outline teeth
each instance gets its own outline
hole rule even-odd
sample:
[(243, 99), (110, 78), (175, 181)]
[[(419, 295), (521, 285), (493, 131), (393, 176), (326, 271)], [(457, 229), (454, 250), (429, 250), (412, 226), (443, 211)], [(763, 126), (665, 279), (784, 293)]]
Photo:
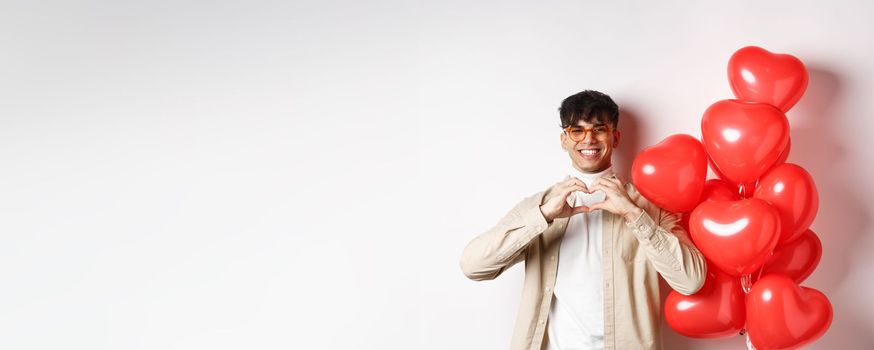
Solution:
[(582, 155), (591, 156), (597, 154), (598, 151), (596, 150), (582, 150), (580, 151)]

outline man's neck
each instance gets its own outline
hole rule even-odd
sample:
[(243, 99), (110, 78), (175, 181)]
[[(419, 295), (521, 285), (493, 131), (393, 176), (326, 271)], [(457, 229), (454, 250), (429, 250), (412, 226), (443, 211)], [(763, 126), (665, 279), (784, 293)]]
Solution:
[(593, 173), (585, 172), (581, 171), (573, 165), (571, 169), (570, 175), (574, 176), (582, 180), (587, 186), (591, 186), (597, 179), (605, 175), (613, 174), (613, 169), (612, 165), (601, 171)]

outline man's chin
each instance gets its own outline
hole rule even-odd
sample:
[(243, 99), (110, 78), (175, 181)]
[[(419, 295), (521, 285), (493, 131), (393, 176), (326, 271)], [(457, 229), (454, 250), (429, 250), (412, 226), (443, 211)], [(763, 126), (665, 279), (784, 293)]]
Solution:
[(577, 168), (583, 172), (588, 173), (592, 173), (596, 172), (597, 167), (592, 165), (583, 165), (577, 164)]

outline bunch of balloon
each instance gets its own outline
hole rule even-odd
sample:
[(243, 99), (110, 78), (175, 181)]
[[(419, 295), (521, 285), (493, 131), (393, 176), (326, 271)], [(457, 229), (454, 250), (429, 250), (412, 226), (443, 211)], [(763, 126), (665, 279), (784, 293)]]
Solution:
[[(808, 84), (808, 75), (803, 63), (794, 56), (769, 52), (759, 47), (749, 46), (735, 52), (728, 62), (728, 79), (736, 99), (717, 101), (705, 111), (701, 120), (701, 141), (690, 135), (676, 134), (640, 152), (632, 165), (632, 182), (647, 199), (667, 210), (683, 214), (682, 224), (707, 260), (708, 272), (703, 287), (693, 295), (683, 295), (673, 290), (665, 302), (665, 319), (672, 329), (685, 336), (697, 338), (719, 338), (745, 333), (748, 348), (763, 350), (799, 348), (816, 340), (824, 334), (831, 324), (833, 311), (830, 303), (823, 293), (800, 285), (815, 269), (821, 257), (822, 247), (818, 236), (809, 228), (818, 211), (818, 194), (812, 176), (799, 165), (786, 163), (790, 145), (789, 123), (785, 113), (801, 98)], [(708, 164), (719, 179), (706, 180)]]

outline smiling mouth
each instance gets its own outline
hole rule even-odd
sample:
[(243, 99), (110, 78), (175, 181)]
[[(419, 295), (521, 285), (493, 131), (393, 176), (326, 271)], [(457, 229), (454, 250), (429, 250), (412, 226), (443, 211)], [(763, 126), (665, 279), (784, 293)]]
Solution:
[(595, 159), (600, 155), (601, 151), (600, 149), (581, 149), (583, 150), (579, 150), (579, 154), (585, 159)]

